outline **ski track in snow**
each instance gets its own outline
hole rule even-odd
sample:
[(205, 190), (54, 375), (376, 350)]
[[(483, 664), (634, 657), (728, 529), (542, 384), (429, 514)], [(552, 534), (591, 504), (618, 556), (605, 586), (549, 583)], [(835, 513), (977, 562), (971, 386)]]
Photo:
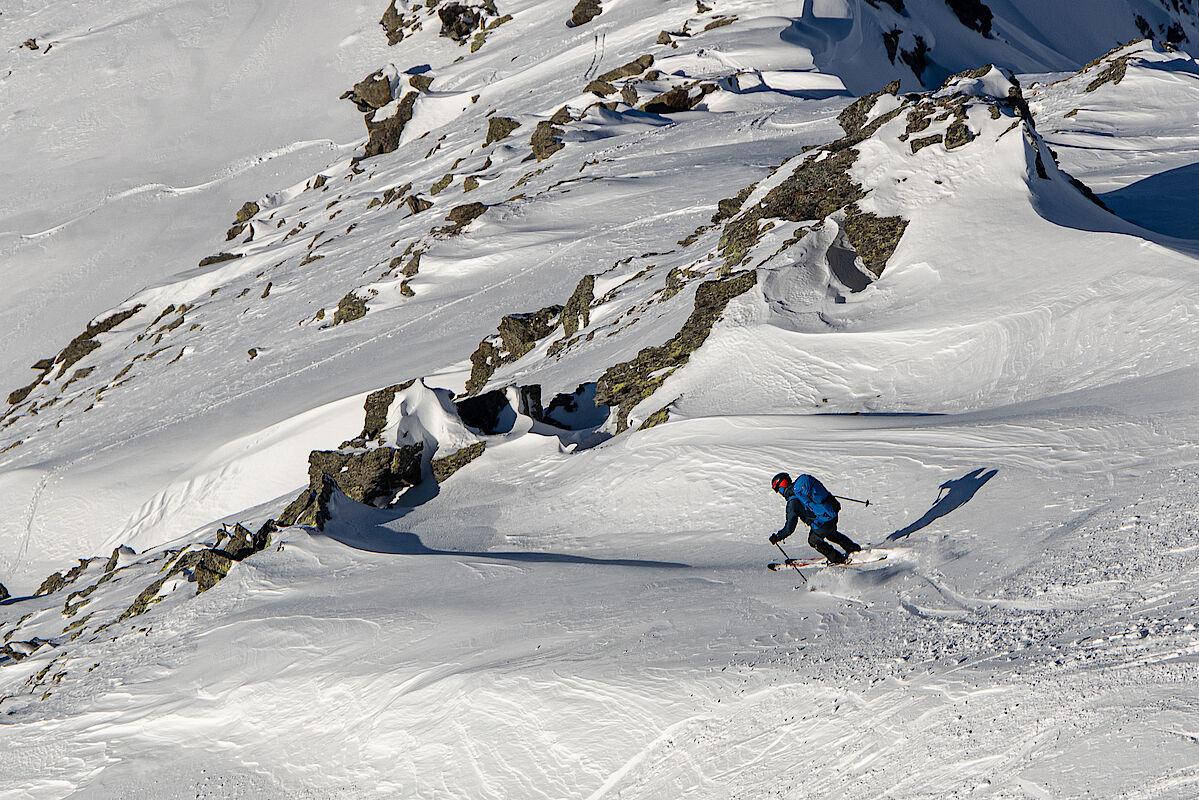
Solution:
[[(128, 541), (113, 574), (93, 560), (66, 590), (1, 602), (0, 699), (0, 800), (67, 798), (826, 798), (1191, 798), (1199, 795), (1199, 449), (1196, 248), (1185, 195), (1148, 204), (1151, 186), (1185, 187), (1198, 135), (1199, 66), (1185, 54), (1134, 44), (1123, 79), (1086, 91), (1100, 69), (1023, 77), (1037, 134), (992, 101), (971, 100), (967, 144), (913, 151), (901, 116), (859, 144), (849, 178), (865, 186), (864, 210), (909, 221), (880, 280), (853, 294), (830, 272), (836, 219), (800, 239), (804, 222), (780, 220), (746, 251), (758, 286), (731, 301), (703, 345), (632, 409), (631, 430), (589, 448), (513, 412), (514, 427), (413, 509), (340, 504), (324, 532), (289, 527), (202, 595), (174, 572), (142, 614), (116, 620), (186, 549), (211, 544), (219, 520), (255, 523), (278, 513), (305, 480), (304, 455), (357, 435), (366, 392), (414, 377), (442, 390), (463, 388), (471, 350), (508, 314), (564, 303), (584, 274), (596, 277), (590, 318), (556, 355), (552, 335), (492, 375), (488, 387), (538, 382), (549, 399), (674, 336), (692, 311), (697, 281), (725, 274), (715, 204), (753, 185), (749, 209), (801, 162), (803, 149), (841, 136), (835, 114), (886, 75), (919, 89), (902, 60), (885, 56), (881, 32), (902, 24), (901, 48), (921, 32), (934, 47), (928, 73), (1006, 56), (1037, 72), (1085, 63), (1109, 42), (1128, 40), (1134, 12), (1162, 28), (1175, 16), (1152, 0), (1111, 0), (1081, 21), (1031, 0), (993, 3), (997, 33), (984, 40), (937, 0), (909, 0), (902, 16), (888, 4), (723, 2), (710, 9), (608, 2), (588, 26), (566, 29), (568, 5), (513, 0), (476, 50), (441, 38), (435, 10), (400, 1), (424, 26), (387, 48), (375, 23), (383, 8), (140, 2), (82, 11), (66, 3), (4, 8), (5, 29), (39, 38), (40, 52), (9, 46), (1, 85), (14, 102), (0, 126), (18, 154), (4, 168), (14, 183), (46, 182), (3, 210), (11, 259), (10, 352), (52, 354), (106, 308), (147, 308), (100, 339), (74, 376), (38, 386), (5, 425), (0, 460), (0, 578), (27, 595), (47, 569)], [(843, 509), (840, 529), (889, 558), (850, 570), (766, 571), (784, 508), (765, 483), (777, 469), (816, 473), (834, 492), (872, 499)], [(358, 118), (337, 93), (391, 60), (401, 81), (425, 66), (435, 82), (420, 97), (396, 153), (348, 166)], [(644, 93), (695, 81), (719, 85), (695, 110), (673, 115), (597, 107), (586, 82), (647, 52), (661, 76), (624, 82)], [(560, 153), (526, 164), (535, 123), (569, 106)], [(1059, 150), (1061, 166), (1111, 199), (1116, 217), (1091, 204), (1057, 169), (1038, 135)], [(433, 232), (451, 207), (480, 201), (488, 210), (457, 236)], [(350, 291), (368, 304), (367, 316), (337, 327), (324, 320)], [(222, 242), (222, 229), (246, 198), (262, 204), (249, 229)], [(432, 212), (370, 203), (408, 182)], [(492, 114), (520, 122), (511, 139), (482, 145)], [(199, 270), (192, 255), (226, 249), (245, 257)], [(420, 268), (398, 277), (394, 258), (421, 245)], [(445, 409), (451, 438), (476, 439)], [(808, 554), (802, 530), (786, 544), (792, 557)], [(66, 99), (46, 105), (41, 90), (52, 80)], [(228, 116), (238, 101), (271, 114)], [(635, 429), (660, 408), (666, 424)]]

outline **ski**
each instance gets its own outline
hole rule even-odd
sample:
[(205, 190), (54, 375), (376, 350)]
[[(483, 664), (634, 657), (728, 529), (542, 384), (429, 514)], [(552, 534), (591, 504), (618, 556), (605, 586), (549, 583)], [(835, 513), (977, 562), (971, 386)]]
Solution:
[(788, 559), (782, 562), (771, 562), (767, 564), (767, 568), (772, 571), (778, 571), (783, 569), (792, 568), (802, 569), (811, 567), (844, 566), (848, 567), (861, 566), (879, 562), (887, 558), (887, 552), (868, 550), (862, 550), (851, 555), (849, 561), (844, 564), (834, 564), (823, 558), (799, 559)]

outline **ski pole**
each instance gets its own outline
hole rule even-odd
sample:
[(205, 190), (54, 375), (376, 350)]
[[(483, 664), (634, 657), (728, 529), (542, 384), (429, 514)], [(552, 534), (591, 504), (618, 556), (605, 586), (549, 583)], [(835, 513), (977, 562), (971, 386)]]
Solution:
[(835, 495), (833, 496), (839, 499), (862, 504), (867, 507), (871, 504), (869, 500), (861, 500), (840, 496)]
[[(790, 564), (806, 585), (807, 582), (806, 578), (803, 574), (799, 567), (793, 563)], [(789, 563), (791, 560), (779, 543), (775, 542), (777, 548), (778, 547), (782, 553), (784, 558), (784, 563)]]

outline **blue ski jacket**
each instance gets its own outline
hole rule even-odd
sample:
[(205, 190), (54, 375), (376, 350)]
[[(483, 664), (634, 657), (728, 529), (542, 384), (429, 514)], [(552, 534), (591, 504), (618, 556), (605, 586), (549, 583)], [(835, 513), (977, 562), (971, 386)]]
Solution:
[(797, 477), (792, 485), (784, 494), (787, 499), (787, 522), (778, 533), (787, 536), (793, 533), (798, 521), (802, 519), (805, 524), (813, 528), (821, 527), (831, 521), (836, 521), (840, 508), (840, 504), (815, 477), (807, 474), (802, 474)]

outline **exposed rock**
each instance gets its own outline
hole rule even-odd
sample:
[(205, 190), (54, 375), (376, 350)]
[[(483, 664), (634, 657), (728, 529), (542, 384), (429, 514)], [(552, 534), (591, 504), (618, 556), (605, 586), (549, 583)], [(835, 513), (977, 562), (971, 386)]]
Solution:
[(122, 555), (135, 555), (134, 551), (130, 548), (124, 545), (120, 545), (114, 548), (104, 567), (104, 574), (112, 573), (116, 568)]
[(631, 106), (635, 106), (639, 99), (639, 95), (635, 87), (631, 84), (627, 84), (622, 87), (620, 94), (622, 101)]
[(661, 424), (666, 423), (669, 419), (669, 412), (668, 407), (663, 407), (649, 416), (639, 425), (638, 430), (643, 431)]
[(598, 76), (597, 80), (609, 83), (622, 78), (632, 77), (643, 73), (653, 65), (654, 59), (651, 54), (645, 54), (632, 61), (627, 63), (622, 66), (604, 73)]
[(934, 144), (942, 142), (943, 138), (941, 134), (935, 134), (911, 140), (910, 143), (911, 152), (914, 154), (925, 147)]
[(913, 49), (901, 49), (899, 54), (900, 60), (907, 64), (917, 78), (920, 79), (928, 63), (927, 57), (929, 50), (927, 43), (923, 37), (919, 35), (914, 35), (914, 41), (915, 45)]
[(501, 390), (493, 390), (481, 394), (464, 398), (455, 402), (457, 413), (464, 425), (478, 432), (489, 435), (501, 433), (499, 423), (501, 412), (510, 405), (506, 393)]
[(887, 262), (897, 246), (909, 222), (897, 216), (881, 217), (869, 212), (862, 212), (855, 203), (847, 210), (844, 226), (846, 236), (862, 260), (867, 269), (877, 277), (881, 276)]
[(403, 28), (404, 24), (404, 19), (398, 12), (396, 8), (395, 0), (391, 0), (381, 19), (379, 24), (383, 27), (389, 46), (397, 44), (403, 40), (404, 36)]
[(589, 82), (583, 91), (589, 92), (601, 97), (606, 97), (617, 92), (617, 88), (610, 83), (597, 79)]
[(369, 114), (389, 104), (393, 99), (390, 81), (381, 70), (369, 75), (341, 96), (341, 99), (348, 99), (355, 103), (360, 112)]
[(8, 600), (11, 596), (10, 592), (7, 589), (1, 582), (0, 585), (0, 601)]
[(357, 320), (365, 316), (368, 310), (366, 300), (358, 296), (355, 292), (351, 291), (344, 296), (339, 302), (334, 317), (333, 325), (335, 326)]
[(902, 14), (904, 11), (904, 0), (868, 0), (866, 1), (876, 8), (880, 8), (879, 2), (882, 2), (887, 4), (893, 8), (896, 12)]
[(470, 358), (472, 365), (471, 375), (466, 385), (466, 394), (471, 395), (477, 394), (500, 366), (518, 359), (532, 349), (538, 341), (550, 335), (558, 326), (563, 308), (557, 304), (532, 313), (505, 315), (498, 327), (499, 348), (494, 342), (495, 337), (483, 340)]
[(565, 147), (560, 138), (565, 131), (550, 121), (539, 121), (530, 141), (531, 150), (538, 161), (542, 161)]
[(952, 150), (962, 146), (973, 140), (975, 136), (963, 122), (959, 120), (951, 124), (946, 131), (944, 145), (947, 150)]
[(858, 150), (850, 148), (826, 154), (822, 159), (819, 154), (810, 155), (794, 170), (793, 174), (772, 190), (755, 206), (727, 224), (717, 247), (729, 267), (740, 264), (760, 236), (759, 221), (768, 218), (779, 218), (791, 221), (818, 220), (866, 196), (861, 187), (850, 179), (849, 170), (858, 156)]
[(735, 274), (727, 278), (703, 282), (697, 289), (693, 311), (678, 333), (663, 345), (644, 349), (631, 361), (619, 363), (609, 368), (597, 382), (596, 403), (618, 407), (617, 428), (618, 434), (629, 427), (629, 414), (636, 405), (656, 391), (675, 370), (687, 363), (690, 354), (703, 344), (715, 323), (730, 301), (754, 287), (757, 282), (757, 272), (752, 270)]
[(486, 205), (480, 202), (474, 202), (453, 207), (444, 219), (453, 224), (453, 230), (449, 232), (456, 233), (472, 221), (485, 213), (487, 209)]
[(856, 100), (844, 109), (838, 116), (838, 122), (848, 136), (856, 136), (862, 133), (870, 120), (869, 113), (881, 97), (887, 94), (894, 96), (898, 93), (900, 85), (899, 81), (894, 81), (886, 85), (882, 90), (869, 93)]
[(260, 212), (260, 206), (254, 202), (246, 202), (239, 210), (236, 215), (236, 222), (243, 223), (247, 222)]
[(213, 549), (223, 553), (232, 560), (239, 561), (256, 552), (254, 541), (254, 535), (239, 523), (230, 528), (223, 526), (217, 537)]
[(466, 42), (475, 31), (483, 29), (483, 15), (480, 9), (466, 6), (456, 2), (452, 2), (438, 9), (438, 16), (442, 24), (439, 34), (461, 44)]
[(197, 264), (201, 268), (241, 258), (245, 255), (243, 254), (234, 254), (225, 252), (221, 252), (204, 258)]
[(985, 37), (990, 38), (993, 15), (992, 11), (980, 0), (945, 0), (946, 4), (951, 8), (962, 24), (980, 33)]
[(420, 482), (423, 444), (416, 444), (397, 447), (382, 447), (361, 451), (311, 451), (309, 458), (310, 486), (280, 515), (279, 524), (286, 525), (305, 524), (321, 528), (329, 518), (328, 503), (335, 488), (351, 499), (364, 504), (387, 505), (398, 492)]
[(452, 173), (447, 173), (430, 187), (430, 194), (434, 196), (438, 194), (445, 189), (449, 187), (453, 180), (454, 176)]
[(405, 203), (413, 215), (420, 213), (434, 206), (433, 202), (424, 199), (418, 196), (409, 196), (405, 198)]
[(402, 383), (386, 387), (368, 394), (364, 403), (364, 427), (358, 437), (341, 445), (341, 449), (366, 447), (367, 443), (376, 441), (382, 444), (381, 433), (386, 426), (389, 410), (394, 401), (397, 394), (409, 388), (416, 382), (413, 378)]
[(571, 17), (567, 24), (568, 27), (575, 27), (587, 24), (602, 13), (600, 0), (578, 0), (572, 11)]
[(1085, 87), (1084, 92), (1090, 93), (1109, 83), (1117, 85), (1122, 81), (1126, 74), (1127, 66), (1130, 56), (1125, 55), (1115, 59), (1094, 79)]
[(504, 117), (491, 117), (488, 122), (488, 131), (485, 139), (484, 146), (500, 141), (506, 138), (515, 130), (521, 126), (518, 122), (512, 119)]
[(379, 155), (394, 152), (398, 147), (401, 134), (413, 115), (413, 109), (418, 96), (418, 92), (408, 92), (399, 102), (394, 114), (382, 120), (374, 120), (374, 111), (364, 117), (369, 136), (363, 158), (369, 158)]
[(409, 76), (408, 81), (410, 86), (420, 92), (428, 92), (434, 79), (433, 76), (425, 74), (417, 74)]
[(702, 101), (706, 95), (716, 90), (716, 85), (708, 83), (704, 83), (696, 85), (676, 87), (651, 99), (641, 106), (641, 109), (649, 113), (662, 114), (676, 113), (692, 109)]
[(464, 466), (483, 454), (485, 447), (485, 442), (477, 442), (469, 446), (461, 449), (450, 456), (439, 459), (434, 459), (431, 464), (434, 478), (439, 484), (443, 482)]
[(595, 275), (585, 275), (579, 282), (563, 309), (561, 315), (563, 331), (566, 337), (573, 336), (579, 329), (587, 326), (590, 321), (589, 313), (590, 307), (594, 300), (594, 291)]

